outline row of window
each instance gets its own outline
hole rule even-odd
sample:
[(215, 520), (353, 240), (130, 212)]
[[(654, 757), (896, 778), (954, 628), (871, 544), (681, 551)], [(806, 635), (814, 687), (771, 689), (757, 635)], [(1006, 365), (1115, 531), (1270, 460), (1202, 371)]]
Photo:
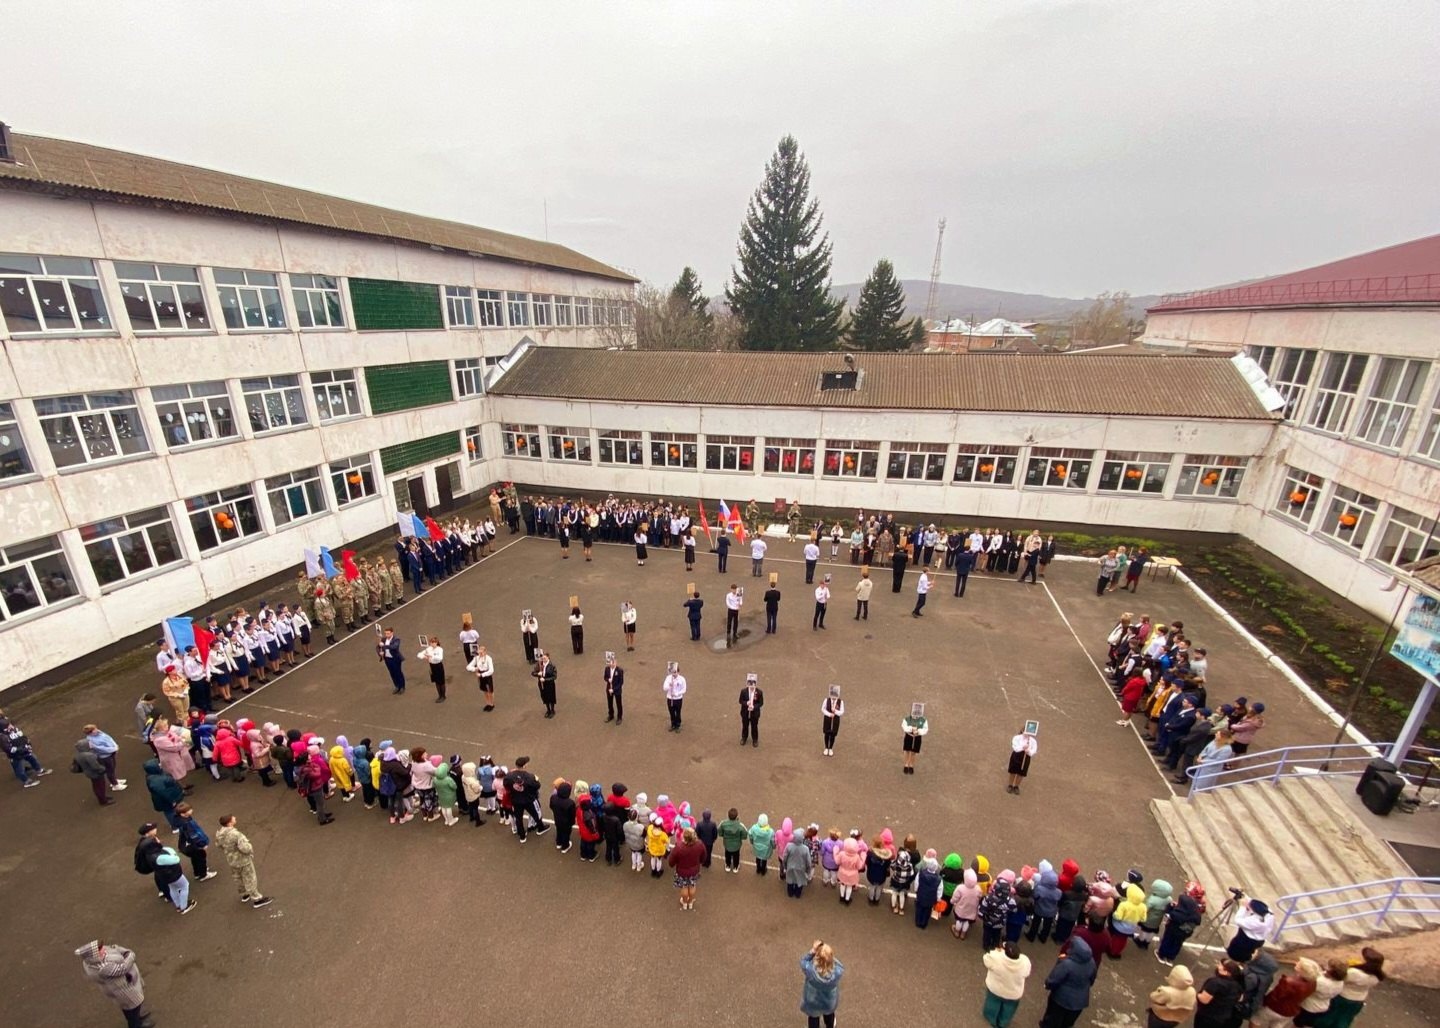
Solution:
[[(0, 309), (10, 333), (70, 335), (87, 332), (114, 332), (116, 328), (94, 260), (88, 258), (0, 254)], [(447, 323), (450, 328), (581, 327), (633, 324), (633, 305), (625, 300), (446, 286), (444, 292)], [(211, 332), (215, 328), (199, 267), (119, 261), (112, 263), (131, 330), (138, 333)], [(218, 268), (212, 272), (220, 316), (230, 331), (284, 331), (290, 327), (280, 273)], [(341, 330), (347, 326), (340, 279), (333, 275), (287, 274), (295, 328)]]
[[(502, 450), (505, 456), (608, 465), (646, 466), (659, 467), (697, 470), (703, 448), (705, 470), (756, 473), (757, 465), (763, 473), (813, 477), (818, 464), (822, 477), (878, 480), (882, 461), (881, 442), (828, 439), (822, 449), (813, 438), (706, 435), (703, 442), (693, 433), (651, 432), (632, 430), (598, 430), (593, 444), (590, 429), (501, 423)], [(948, 479), (953, 482), (1012, 486), (1023, 469), (1024, 486), (1087, 490), (1097, 465), (1096, 488), (1111, 493), (1162, 494), (1174, 470), (1176, 495), (1236, 499), (1250, 460), (1242, 456), (1106, 451), (1101, 461), (1093, 449), (1030, 447), (1022, 459), (1020, 446), (961, 444)], [(949, 445), (942, 443), (891, 442), (885, 445), (884, 476), (887, 481), (945, 482)]]
[[(253, 436), (308, 425), (312, 416), (301, 375), (291, 374), (240, 379), (238, 408), (229, 382), (217, 380), (150, 388), (150, 401), (166, 445), (172, 450), (219, 440), (239, 438), (242, 419)], [(37, 398), (33, 402), (43, 436), (57, 468), (80, 467), (153, 451), (134, 391), (116, 391)], [(365, 413), (356, 369), (310, 371), (308, 390), (319, 423), (361, 416)], [(35, 471), (17, 426), (13, 400), (0, 402), (0, 479), (29, 474)], [(484, 373), (494, 359), (466, 358), (452, 362), (455, 399), (482, 394)]]
[[(1350, 437), (1388, 450), (1403, 450), (1432, 376), (1430, 362), (1396, 357), (1382, 357), (1349, 352), (1251, 346), (1245, 352), (1256, 361), (1285, 401), (1284, 418), (1315, 430)], [(1436, 389), (1427, 415), (1413, 445), (1414, 454), (1433, 460), (1440, 460), (1440, 388)]]
[[(1404, 566), (1440, 552), (1440, 540), (1432, 535), (1433, 523), (1428, 518), (1345, 486), (1329, 483), (1322, 477), (1288, 465), (1272, 508), (1277, 514), (1354, 552), (1358, 557), (1397, 567)], [(1376, 530), (1383, 523), (1383, 530)]]

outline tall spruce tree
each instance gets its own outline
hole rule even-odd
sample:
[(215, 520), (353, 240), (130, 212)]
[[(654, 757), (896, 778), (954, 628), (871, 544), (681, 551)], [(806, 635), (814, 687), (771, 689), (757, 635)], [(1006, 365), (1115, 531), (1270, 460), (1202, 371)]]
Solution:
[(852, 349), (866, 351), (898, 351), (910, 349), (917, 339), (924, 339), (924, 328), (919, 318), (904, 320), (906, 296), (890, 261), (881, 258), (862, 287), (847, 333), (847, 346)]
[(822, 218), (816, 201), (809, 197), (810, 171), (795, 139), (787, 134), (766, 166), (765, 178), (750, 201), (741, 229), (738, 249), (739, 269), (732, 269), (733, 284), (726, 289), (727, 303), (744, 324), (740, 347), (749, 350), (826, 350), (836, 346), (844, 301), (830, 298), (831, 245), (827, 234), (821, 235)]
[(704, 293), (698, 274), (690, 267), (686, 265), (670, 293), (669, 302), (678, 312), (691, 314), (707, 329), (712, 325), (713, 320), (709, 307), (709, 299)]

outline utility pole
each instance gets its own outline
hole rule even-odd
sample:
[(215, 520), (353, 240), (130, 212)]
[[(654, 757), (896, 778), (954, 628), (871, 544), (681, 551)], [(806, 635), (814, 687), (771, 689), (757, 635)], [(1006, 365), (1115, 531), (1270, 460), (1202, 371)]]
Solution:
[(930, 280), (924, 319), (927, 329), (932, 325), (937, 301), (938, 287), (941, 271), (943, 237), (946, 225), (946, 219), (942, 217), (938, 223), (937, 241)]

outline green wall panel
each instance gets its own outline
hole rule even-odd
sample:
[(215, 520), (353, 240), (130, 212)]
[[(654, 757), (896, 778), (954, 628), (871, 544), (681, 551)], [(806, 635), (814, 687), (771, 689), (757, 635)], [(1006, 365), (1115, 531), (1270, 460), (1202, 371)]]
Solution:
[(443, 433), (390, 446), (381, 449), (382, 472), (387, 475), (422, 463), (461, 452), (460, 433), (456, 431)]
[(444, 329), (444, 322), (439, 286), (431, 284), (351, 278), (349, 285), (356, 326), (360, 330)]
[(365, 381), (373, 414), (379, 414), (449, 402), (453, 399), (448, 361), (426, 361), (391, 365), (369, 366), (364, 369)]

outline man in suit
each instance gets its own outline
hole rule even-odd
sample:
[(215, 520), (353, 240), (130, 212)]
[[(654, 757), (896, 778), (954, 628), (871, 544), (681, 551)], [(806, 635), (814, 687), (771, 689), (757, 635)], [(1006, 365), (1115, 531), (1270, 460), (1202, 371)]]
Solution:
[(727, 569), (728, 557), (728, 553), (730, 546), (730, 542), (728, 537), (723, 528), (722, 528), (715, 543), (715, 550), (717, 557), (718, 564), (717, 569), (719, 573), (725, 573)]
[(908, 554), (903, 546), (896, 546), (892, 561), (892, 593), (900, 593), (903, 585), (905, 571), (908, 561)]
[(976, 553), (968, 549), (963, 549), (957, 553), (955, 560), (956, 580), (954, 597), (964, 598), (969, 573), (974, 569), (976, 558)]
[(381, 638), (377, 642), (377, 654), (385, 665), (390, 675), (394, 688), (394, 694), (401, 694), (405, 691), (406, 683), (402, 667), (404, 659), (400, 640), (396, 637), (393, 628), (386, 628)]
[(740, 715), (742, 726), (742, 736), (740, 744), (745, 745), (747, 741), (754, 747), (758, 747), (759, 733), (759, 723), (764, 701), (763, 691), (758, 687), (758, 681), (755, 676), (748, 676), (746, 685), (741, 691), (739, 697)]
[(773, 582), (763, 596), (766, 618), (766, 634), (775, 634), (778, 612), (778, 608), (781, 598), (781, 592)]
[(537, 662), (532, 674), (537, 680), (540, 697), (546, 711), (545, 715), (547, 719), (555, 717), (555, 709), (557, 698), (556, 688), (558, 673), (556, 668), (545, 651), (536, 651)]
[(618, 727), (623, 721), (623, 696), (624, 670), (619, 667), (613, 654), (608, 654), (603, 675), (606, 691), (607, 713), (606, 723), (614, 721)]
[(687, 610), (687, 617), (691, 633), (691, 641), (698, 641), (701, 637), (701, 622), (703, 602), (697, 590), (682, 604)]

